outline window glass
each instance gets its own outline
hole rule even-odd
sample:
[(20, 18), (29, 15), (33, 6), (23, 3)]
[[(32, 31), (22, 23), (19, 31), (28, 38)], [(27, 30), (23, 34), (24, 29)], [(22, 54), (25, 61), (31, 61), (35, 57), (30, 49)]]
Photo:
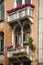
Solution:
[(17, 0), (17, 5), (21, 5), (22, 4), (22, 0)]
[(4, 37), (3, 33), (0, 33), (0, 52), (3, 52), (4, 50)]
[(22, 37), (23, 36), (19, 35), (19, 42), (20, 46), (22, 42)]
[(27, 36), (31, 34), (30, 33), (26, 33), (26, 31), (23, 35), (23, 41), (26, 42), (24, 41), (28, 42)]
[(16, 34), (15, 37), (15, 42), (16, 44), (20, 44), (21, 46), (22, 40), (21, 33), (20, 35)]
[(32, 1), (30, 0), (25, 0), (25, 3), (30, 3)]
[(4, 1), (2, 0), (0, 3), (0, 20), (4, 20)]
[(4, 1), (2, 1), (1, 6), (1, 17), (3, 21), (4, 18)]

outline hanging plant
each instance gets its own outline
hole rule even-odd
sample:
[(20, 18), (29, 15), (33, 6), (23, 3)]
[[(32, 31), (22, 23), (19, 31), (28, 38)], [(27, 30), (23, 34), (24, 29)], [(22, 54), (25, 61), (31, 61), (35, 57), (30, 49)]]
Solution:
[(7, 47), (9, 49), (13, 47), (13, 44), (8, 44)]
[(29, 34), (27, 37), (27, 41), (30, 49), (33, 51), (35, 51), (35, 44), (34, 46), (33, 41), (32, 36), (31, 38)]
[(7, 10), (7, 13), (15, 12), (15, 11), (19, 10), (28, 6), (32, 8), (35, 8), (34, 4), (26, 3), (22, 5), (20, 5), (18, 6), (9, 10)]

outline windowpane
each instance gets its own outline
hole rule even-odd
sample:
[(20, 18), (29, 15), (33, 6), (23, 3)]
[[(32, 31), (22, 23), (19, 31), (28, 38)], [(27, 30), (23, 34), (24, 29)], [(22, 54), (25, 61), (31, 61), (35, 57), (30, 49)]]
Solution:
[(3, 52), (4, 48), (4, 36), (0, 34), (0, 52)]
[(22, 38), (20, 34), (19, 36), (19, 42), (20, 46), (22, 42)]
[(4, 49), (4, 43), (2, 38), (1, 43), (1, 51), (5, 50)]
[(15, 36), (15, 42), (17, 45), (17, 36)]
[(30, 3), (32, 1), (30, 0), (25, 0), (25, 3)]
[(28, 35), (29, 37), (30, 33), (24, 32), (23, 37), (23, 41), (24, 41), (28, 42), (27, 37)]
[(17, 5), (21, 5), (22, 4), (22, 0), (17, 0)]
[(1, 17), (3, 21), (4, 17), (4, 0), (1, 5), (1, 9), (2, 7), (1, 12)]
[(23, 34), (23, 41), (25, 41), (25, 34)]
[(0, 20), (4, 20), (4, 1), (1, 1), (0, 4)]

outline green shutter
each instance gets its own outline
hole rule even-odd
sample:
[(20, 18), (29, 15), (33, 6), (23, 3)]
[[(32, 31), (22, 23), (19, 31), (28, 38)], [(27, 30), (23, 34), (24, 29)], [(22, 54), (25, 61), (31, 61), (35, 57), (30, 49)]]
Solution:
[(2, 1), (1, 6), (1, 19), (4, 20), (4, 1)]
[(30, 3), (32, 1), (30, 0), (25, 0), (25, 3)]
[(22, 4), (22, 0), (17, 0), (17, 5), (21, 5)]

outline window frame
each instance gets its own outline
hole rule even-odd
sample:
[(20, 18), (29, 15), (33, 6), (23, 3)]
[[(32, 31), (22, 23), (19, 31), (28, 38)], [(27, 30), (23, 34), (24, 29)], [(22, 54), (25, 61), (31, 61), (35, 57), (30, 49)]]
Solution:
[[(22, 0), (17, 0), (16, 3), (17, 1), (17, 6), (22, 5)], [(20, 1), (21, 1), (21, 2), (20, 3)]]
[[(25, 1), (26, 4), (27, 2), (28, 4), (28, 0), (26, 0)], [(29, 4), (31, 1), (29, 0), (30, 1)]]
[[(16, 44), (20, 44), (20, 45), (21, 47), (22, 40), (22, 35), (20, 34), (21, 35), (15, 34), (15, 46)], [(29, 34), (30, 36), (30, 33), (28, 32), (23, 32), (23, 44), (25, 41), (28, 42), (27, 39), (27, 35)], [(25, 34), (25, 38), (24, 40), (24, 36)], [(18, 42), (20, 41), (20, 43)], [(21, 40), (20, 40), (20, 39), (21, 39)]]
[[(17, 0), (14, 0), (14, 7), (18, 6), (17, 5)], [(25, 4), (25, 0), (22, 0), (22, 4)], [(32, 0), (31, 0), (31, 4), (32, 2)]]
[[(31, 28), (29, 24), (27, 22), (27, 24), (25, 23), (23, 27), (23, 37), (21, 31), (22, 30), (21, 27), (18, 33), (16, 30), (19, 29), (19, 24), (18, 27), (16, 27), (14, 32), (16, 33), (14, 33), (15, 37), (15, 46), (16, 44), (20, 44), (21, 47), (22, 41), (22, 37), (23, 39), (23, 44), (25, 41), (28, 42), (27, 39), (28, 33), (30, 36), (30, 28)], [(27, 30), (27, 26), (28, 24), (28, 29)], [(20, 42), (21, 43), (19, 43), (19, 42)]]
[(3, 54), (4, 54), (4, 33), (2, 32), (0, 32), (0, 55)]
[(0, 3), (1, 7), (0, 11), (1, 11), (0, 21), (3, 21), (4, 19), (4, 0), (2, 0)]

